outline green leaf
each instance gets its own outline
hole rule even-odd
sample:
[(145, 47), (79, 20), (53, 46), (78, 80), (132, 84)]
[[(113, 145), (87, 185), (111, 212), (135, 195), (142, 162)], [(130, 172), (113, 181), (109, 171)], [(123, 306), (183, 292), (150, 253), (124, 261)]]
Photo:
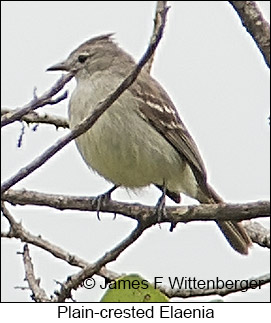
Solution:
[(101, 300), (101, 302), (168, 302), (168, 298), (163, 293), (156, 289), (145, 279), (136, 274), (129, 275), (123, 276), (109, 283), (108, 288)]

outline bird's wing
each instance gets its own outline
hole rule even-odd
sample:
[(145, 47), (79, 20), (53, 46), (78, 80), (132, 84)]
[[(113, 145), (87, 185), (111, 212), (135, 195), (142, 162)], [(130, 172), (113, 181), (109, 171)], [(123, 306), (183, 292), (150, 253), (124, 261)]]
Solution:
[(206, 172), (203, 161), (201, 157), (198, 149), (192, 137), (181, 120), (175, 107), (168, 95), (158, 83), (153, 79), (149, 77), (148, 80), (151, 82), (146, 82), (144, 78), (139, 77), (135, 83), (129, 89), (138, 100), (139, 112), (140, 117), (153, 126), (176, 150), (180, 155), (183, 158), (187, 161), (191, 168), (200, 187), (206, 192), (208, 191), (206, 181)]

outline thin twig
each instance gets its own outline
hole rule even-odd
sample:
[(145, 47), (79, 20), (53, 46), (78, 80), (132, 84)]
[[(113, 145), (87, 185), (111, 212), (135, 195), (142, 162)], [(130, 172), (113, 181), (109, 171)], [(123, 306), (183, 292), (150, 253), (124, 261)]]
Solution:
[(52, 99), (52, 97), (60, 91), (65, 85), (68, 82), (72, 79), (73, 75), (72, 73), (69, 73), (65, 75), (62, 75), (60, 79), (47, 91), (41, 96), (38, 98), (34, 96), (33, 100), (30, 101), (27, 105), (22, 108), (18, 109), (16, 109), (12, 112), (4, 115), (1, 118), (1, 127), (3, 127), (17, 120), (21, 120), (22, 117), (26, 114), (36, 109), (48, 104), (55, 104), (59, 102), (67, 97), (67, 93), (66, 91), (63, 95), (56, 99)]
[[(11, 214), (2, 202), (2, 208), (3, 214), (7, 219), (10, 225), (9, 232), (2, 232), (1, 235), (2, 238), (14, 238), (19, 239), (23, 242), (31, 244), (44, 250), (50, 253), (55, 257), (61, 259), (69, 264), (69, 265), (84, 268), (91, 265), (90, 263), (81, 258), (74, 254), (72, 254), (60, 247), (42, 238), (40, 235), (36, 236), (31, 233), (24, 228), (22, 224), (15, 221)], [(103, 266), (100, 271), (96, 274), (107, 279), (112, 280), (118, 277), (120, 275), (112, 271), (108, 270)]]
[(247, 31), (252, 37), (257, 46), (261, 52), (268, 67), (270, 67), (270, 26), (268, 22), (264, 18), (262, 14), (255, 1), (228, 1), (233, 7), (239, 16), (241, 20), (243, 25)]
[[(61, 127), (64, 128), (69, 128), (69, 124), (67, 119), (63, 117), (59, 116), (52, 115), (46, 114), (40, 114), (34, 111), (31, 112), (25, 115), (21, 118), (21, 121), (24, 121), (29, 124), (30, 123), (38, 123), (54, 125), (57, 128)], [(1, 111), (1, 115), (3, 112), (3, 115), (12, 111), (13, 110), (6, 109), (2, 109)]]
[(29, 253), (29, 249), (27, 244), (25, 244), (23, 250), (23, 259), (25, 270), (26, 276), (26, 280), (28, 283), (30, 289), (33, 293), (32, 298), (35, 302), (49, 302), (50, 300), (48, 296), (46, 294), (45, 290), (40, 287), (40, 279), (35, 279), (34, 269), (31, 258)]
[[(167, 7), (167, 1), (157, 1), (156, 6), (156, 11), (154, 21), (153, 32), (151, 37), (151, 41), (154, 41), (159, 29), (163, 23), (162, 19), (161, 18), (161, 14)], [(154, 52), (144, 67), (144, 70), (150, 74), (154, 58), (155, 52)]]
[[(27, 244), (25, 244), (23, 254), (23, 258), (26, 276), (26, 279), (28, 283), (29, 287), (33, 293), (32, 297), (34, 301), (41, 302), (45, 302), (49, 301), (49, 299), (46, 294), (44, 290), (39, 286), (40, 280), (35, 278), (33, 265), (30, 257), (29, 250)], [(10, 224), (10, 230), (8, 234), (8, 236), (13, 234), (17, 231), (20, 235), (22, 231), (21, 230), (21, 224), (18, 224), (14, 219), (11, 214), (6, 207), (2, 201), (1, 206), (1, 210), (3, 214), (8, 220)]]
[(143, 67), (147, 62), (154, 52), (162, 36), (166, 20), (167, 8), (161, 13), (161, 18), (163, 22), (160, 27), (157, 34), (155, 39), (150, 43), (145, 53), (139, 62), (136, 66), (128, 76), (113, 93), (102, 102), (98, 104), (93, 114), (92, 114), (86, 118), (81, 122), (68, 134), (64, 136), (42, 154), (26, 166), (19, 170), (19, 172), (4, 182), (1, 188), (1, 193), (5, 192), (8, 189), (20, 181), (38, 168), (48, 160), (71, 141), (83, 133), (90, 129), (97, 120), (118, 98), (136, 79), (138, 75)]
[(129, 246), (136, 240), (139, 238), (146, 228), (146, 224), (142, 222), (138, 222), (138, 224), (128, 237), (125, 239), (110, 251), (103, 256), (94, 264), (86, 267), (78, 273), (71, 276), (62, 284), (59, 292), (56, 292), (56, 297), (52, 300), (55, 302), (62, 302), (68, 298), (71, 298), (71, 292), (74, 288), (75, 291), (82, 283), (86, 278), (92, 277), (95, 273), (99, 272), (104, 265), (117, 259), (118, 256)]
[[(21, 121), (24, 121), (28, 124), (33, 123), (38, 123), (54, 125), (57, 128), (61, 127), (64, 128), (69, 128), (69, 124), (67, 119), (63, 117), (54, 115), (50, 115), (46, 113), (40, 114), (35, 111), (32, 111), (27, 114), (23, 116), (22, 115)], [(6, 108), (2, 108), (1, 111), (1, 115), (14, 112), (11, 110)]]

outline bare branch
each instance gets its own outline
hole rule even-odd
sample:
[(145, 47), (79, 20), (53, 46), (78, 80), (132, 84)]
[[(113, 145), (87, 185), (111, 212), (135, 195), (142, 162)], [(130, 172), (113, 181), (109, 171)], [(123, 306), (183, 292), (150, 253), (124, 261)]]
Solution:
[(41, 96), (38, 99), (34, 94), (34, 98), (25, 106), (23, 108), (17, 109), (9, 113), (2, 116), (1, 119), (1, 127), (3, 127), (17, 120), (21, 120), (22, 117), (26, 114), (36, 109), (46, 105), (49, 104), (55, 104), (59, 102), (67, 97), (67, 92), (66, 92), (61, 96), (57, 99), (52, 99), (52, 97), (56, 94), (63, 88), (66, 83), (70, 81), (73, 76), (72, 72), (67, 74), (62, 76), (48, 91), (47, 91)]
[[(44, 239), (40, 235), (36, 236), (32, 234), (25, 229), (21, 223), (16, 222), (6, 207), (2, 203), (2, 208), (3, 214), (8, 220), (10, 225), (10, 229), (8, 233), (2, 232), (1, 235), (2, 238), (13, 238), (20, 239), (22, 242), (29, 243), (43, 249), (50, 253), (55, 257), (63, 260), (70, 265), (79, 267), (84, 268), (91, 265), (90, 263), (75, 255), (70, 253), (59, 247)], [(118, 274), (112, 271), (108, 270), (103, 266), (97, 274), (98, 275), (107, 279), (112, 280), (120, 276)]]
[[(102, 276), (111, 280), (119, 276), (111, 271), (107, 271), (104, 266), (109, 262), (111, 262), (116, 259), (119, 255), (123, 251), (136, 240), (138, 239), (143, 232), (148, 226), (147, 222), (138, 223), (137, 227), (132, 231), (130, 235), (110, 251), (108, 252), (95, 263), (91, 264), (88, 263), (76, 256), (69, 254), (62, 249), (41, 238), (40, 236), (37, 237), (26, 231), (23, 227), (21, 223), (17, 223), (4, 205), (2, 202), (2, 210), (3, 214), (8, 220), (10, 224), (10, 232), (2, 236), (11, 238), (14, 237), (42, 248), (47, 251), (53, 254), (55, 257), (60, 258), (72, 265), (78, 266), (84, 268), (78, 273), (69, 277), (65, 283), (61, 285), (61, 289), (53, 301), (58, 302), (64, 301), (67, 298), (71, 298), (71, 290), (77, 288), (81, 284), (83, 280), (95, 274)], [(32, 291), (31, 285), (30, 287)]]
[(265, 247), (270, 249), (270, 230), (267, 229), (259, 223), (257, 222), (246, 221), (243, 223), (245, 228), (253, 242), (256, 243), (262, 247)]
[(221, 296), (225, 296), (229, 294), (238, 292), (243, 290), (261, 288), (261, 286), (265, 284), (270, 283), (270, 274), (266, 274), (256, 278), (251, 278), (247, 280), (238, 280), (232, 281), (235, 283), (233, 288), (229, 288), (201, 289), (200, 288), (194, 289), (172, 289), (166, 286), (160, 286), (159, 289), (166, 295), (170, 298), (177, 297), (185, 298), (201, 296), (217, 295)]
[(5, 192), (8, 189), (20, 181), (42, 165), (56, 153), (69, 143), (71, 141), (92, 127), (97, 120), (118, 98), (136, 79), (141, 70), (150, 58), (154, 52), (162, 36), (166, 20), (167, 8), (161, 14), (161, 18), (163, 22), (160, 27), (157, 34), (155, 39), (150, 43), (145, 53), (139, 62), (129, 75), (124, 80), (116, 90), (107, 98), (103, 102), (99, 103), (94, 112), (77, 125), (70, 133), (58, 140), (55, 144), (50, 147), (41, 155), (34, 160), (29, 164), (21, 169), (17, 173), (2, 184), (1, 189), (1, 193)]
[(251, 35), (257, 46), (261, 52), (268, 67), (270, 67), (270, 28), (269, 23), (265, 20), (258, 7), (255, 1), (228, 1), (233, 7), (236, 11), (240, 18), (244, 27), (246, 28), (247, 32)]
[[(156, 11), (154, 21), (153, 32), (151, 38), (151, 42), (154, 41), (159, 29), (164, 22), (163, 21), (161, 18), (164, 10), (167, 10), (167, 1), (157, 1), (156, 6)], [(154, 58), (154, 56), (155, 52), (154, 52), (144, 67), (144, 70), (149, 73), (150, 73)]]
[[(10, 224), (10, 233), (2, 233), (2, 237), (9, 238), (14, 237), (24, 242), (30, 243), (51, 253), (52, 255), (65, 261), (71, 265), (83, 268), (83, 270), (74, 276), (74, 281), (70, 282), (70, 278), (63, 284), (61, 284), (61, 290), (52, 301), (62, 301), (71, 296), (71, 290), (77, 288), (84, 279), (93, 275), (94, 273), (107, 279), (113, 280), (120, 276), (120, 275), (106, 269), (105, 264), (116, 259), (116, 258), (120, 253), (137, 239), (145, 229), (151, 225), (146, 221), (138, 230), (138, 227), (133, 231), (131, 235), (111, 251), (107, 253), (99, 260), (95, 264), (91, 264), (80, 258), (75, 255), (72, 255), (61, 248), (45, 240), (39, 236), (35, 236), (25, 230), (21, 223), (16, 222), (6, 208), (4, 210), (4, 215), (8, 220)], [(183, 298), (199, 296), (216, 295), (224, 296), (231, 293), (240, 291), (245, 288), (238, 283), (234, 289), (229, 289), (225, 288), (221, 289), (173, 289), (163, 286), (158, 288), (169, 297), (181, 297)], [(256, 288), (256, 286), (260, 286), (269, 282), (270, 278), (267, 274), (258, 278), (248, 280), (247, 288)], [(257, 282), (261, 282), (258, 285)]]
[[(234, 220), (238, 221), (261, 217), (269, 217), (270, 211), (270, 202), (266, 201), (261, 201), (257, 202), (240, 204), (205, 204), (185, 206), (169, 207), (166, 208), (166, 214), (162, 217), (161, 222), (168, 222), (172, 223), (196, 221), (223, 220)], [(2, 199), (12, 204), (27, 205), (35, 205), (52, 207), (61, 210), (68, 209), (84, 211), (97, 211), (97, 199), (94, 197), (84, 197), (42, 193), (33, 191), (19, 190), (9, 190), (3, 194)], [(157, 223), (156, 210), (154, 207), (146, 206), (136, 203), (126, 203), (109, 200), (101, 204), (100, 211), (110, 213), (115, 213), (123, 215), (139, 221), (148, 220), (151, 225)]]
[(25, 270), (26, 276), (26, 280), (28, 283), (29, 287), (33, 293), (32, 298), (35, 302), (49, 302), (50, 300), (43, 289), (39, 286), (40, 282), (40, 279), (35, 279), (34, 269), (31, 258), (29, 253), (29, 249), (27, 244), (24, 245), (23, 254), (23, 259)]
[[(49, 301), (49, 299), (46, 294), (44, 290), (39, 286), (40, 280), (35, 278), (33, 265), (32, 263), (27, 244), (25, 244), (23, 254), (23, 259), (25, 268), (26, 278), (27, 281), (30, 289), (31, 289), (33, 293), (32, 297), (34, 301), (40, 302), (44, 302)], [(17, 231), (21, 232), (21, 225), (19, 224), (15, 221), (10, 213), (3, 203), (1, 203), (1, 209), (3, 214), (8, 220), (10, 224), (10, 231), (8, 235), (9, 237), (9, 234), (13, 234)]]
[(26, 230), (21, 223), (17, 223), (5, 207), (4, 209), (3, 215), (9, 220), (10, 226), (10, 231), (7, 233), (2, 233), (1, 236), (5, 238), (15, 238), (19, 239), (23, 242), (29, 243), (41, 248), (51, 253), (52, 255), (65, 261), (69, 264), (73, 266), (77, 266), (83, 268), (87, 266), (89, 263), (80, 258), (75, 255), (70, 254), (61, 248), (57, 246), (52, 244), (48, 241), (44, 239), (40, 236), (35, 236)]
[[(27, 124), (32, 123), (36, 123), (49, 124), (53, 125), (57, 128), (61, 127), (64, 128), (69, 128), (69, 124), (67, 119), (63, 117), (46, 114), (47, 113), (40, 114), (35, 111), (32, 111), (27, 114), (23, 116), (22, 117), (20, 121), (25, 121)], [(2, 108), (1, 111), (1, 115), (4, 115), (8, 113), (13, 113), (13, 110), (8, 109), (6, 108)]]
[(86, 267), (78, 273), (71, 276), (64, 282), (61, 286), (60, 292), (55, 292), (56, 296), (52, 301), (58, 302), (62, 302), (68, 298), (71, 298), (71, 291), (78, 288), (86, 278), (92, 277), (95, 273), (99, 272), (104, 265), (117, 259), (118, 256), (129, 246), (136, 240), (141, 236), (147, 226), (146, 223), (141, 222), (140, 224), (138, 221), (138, 224), (134, 230), (132, 231), (130, 235), (109, 252), (106, 252), (104, 256), (102, 257), (94, 264)]
[(29, 243), (41, 248), (51, 253), (52, 255), (65, 261), (71, 265), (76, 266), (83, 268), (89, 263), (81, 259), (75, 255), (71, 255), (59, 247), (54, 245), (40, 236), (35, 236), (26, 230), (22, 225), (22, 224), (17, 222), (12, 218), (5, 213), (4, 214), (8, 220), (10, 224), (10, 231), (7, 233), (1, 233), (1, 236), (5, 238), (15, 238), (19, 239), (23, 242)]

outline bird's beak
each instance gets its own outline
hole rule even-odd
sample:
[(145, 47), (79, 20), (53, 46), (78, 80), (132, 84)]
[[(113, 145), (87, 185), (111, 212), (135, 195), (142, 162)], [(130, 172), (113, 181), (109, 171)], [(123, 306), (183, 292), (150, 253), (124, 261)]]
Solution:
[(65, 62), (61, 62), (54, 65), (46, 69), (48, 70), (45, 71), (69, 71), (70, 69), (66, 62), (64, 61)]

